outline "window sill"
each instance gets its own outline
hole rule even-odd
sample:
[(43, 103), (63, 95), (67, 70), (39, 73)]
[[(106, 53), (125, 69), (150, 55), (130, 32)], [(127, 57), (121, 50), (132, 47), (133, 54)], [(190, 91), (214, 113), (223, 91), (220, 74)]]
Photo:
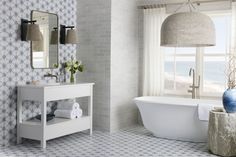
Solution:
[[(190, 94), (186, 95), (188, 94), (184, 93), (178, 92), (179, 93), (173, 92), (166, 92), (162, 95), (164, 96), (177, 97), (188, 98), (192, 98)], [(200, 99), (205, 99), (218, 100), (222, 100), (222, 94), (220, 93), (218, 94), (209, 94), (208, 96), (208, 94), (200, 96)]]

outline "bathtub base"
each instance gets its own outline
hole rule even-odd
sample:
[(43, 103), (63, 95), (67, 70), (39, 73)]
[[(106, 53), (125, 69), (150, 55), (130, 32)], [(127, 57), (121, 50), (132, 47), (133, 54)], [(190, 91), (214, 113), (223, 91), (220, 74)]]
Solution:
[(199, 120), (198, 113), (198, 104), (213, 104), (220, 108), (221, 101), (206, 100), (194, 99), (183, 98), (163, 97), (141, 97), (133, 99), (136, 103), (141, 114), (142, 120), (144, 125), (146, 129), (153, 133), (155, 137), (177, 140), (195, 142), (206, 142), (207, 138), (208, 122)]
[(163, 137), (157, 134), (152, 133), (153, 135), (154, 136), (158, 138), (166, 139), (170, 140), (181, 141), (187, 142), (202, 143), (206, 143), (207, 141), (207, 139), (189, 139), (185, 138), (171, 137)]

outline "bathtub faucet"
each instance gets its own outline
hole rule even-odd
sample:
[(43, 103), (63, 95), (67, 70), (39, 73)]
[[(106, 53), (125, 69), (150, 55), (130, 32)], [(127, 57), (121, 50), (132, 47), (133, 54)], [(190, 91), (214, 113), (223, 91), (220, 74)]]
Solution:
[[(197, 92), (196, 92), (198, 88), (199, 90), (200, 84), (200, 76), (199, 76), (197, 81), (196, 82), (195, 71), (192, 67), (191, 69), (190, 67), (189, 76), (193, 76), (191, 77), (193, 78), (192, 85), (188, 86), (191, 88), (187, 91), (190, 93), (192, 93), (192, 98), (195, 99), (197, 98)], [(197, 82), (197, 86), (196, 84)]]

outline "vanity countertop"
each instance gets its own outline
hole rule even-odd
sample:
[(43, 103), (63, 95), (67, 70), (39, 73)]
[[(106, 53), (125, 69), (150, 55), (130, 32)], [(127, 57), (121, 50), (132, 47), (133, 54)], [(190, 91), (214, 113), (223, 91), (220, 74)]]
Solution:
[(83, 82), (80, 82), (76, 83), (66, 83), (52, 84), (48, 83), (50, 84), (42, 83), (44, 84), (35, 84), (37, 85), (32, 84), (18, 85), (18, 87), (29, 88), (41, 88), (56, 87), (62, 87), (69, 86), (84, 85), (93, 85), (96, 83), (87, 83)]

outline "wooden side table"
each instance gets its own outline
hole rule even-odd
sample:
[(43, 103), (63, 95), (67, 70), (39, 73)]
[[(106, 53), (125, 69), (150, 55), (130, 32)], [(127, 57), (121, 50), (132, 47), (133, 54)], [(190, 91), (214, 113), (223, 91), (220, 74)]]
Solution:
[(222, 110), (218, 109), (219, 110), (214, 110), (210, 111), (209, 123), (208, 130), (208, 147), (210, 151), (214, 154), (220, 155), (223, 156), (236, 156), (236, 113), (227, 113)]

